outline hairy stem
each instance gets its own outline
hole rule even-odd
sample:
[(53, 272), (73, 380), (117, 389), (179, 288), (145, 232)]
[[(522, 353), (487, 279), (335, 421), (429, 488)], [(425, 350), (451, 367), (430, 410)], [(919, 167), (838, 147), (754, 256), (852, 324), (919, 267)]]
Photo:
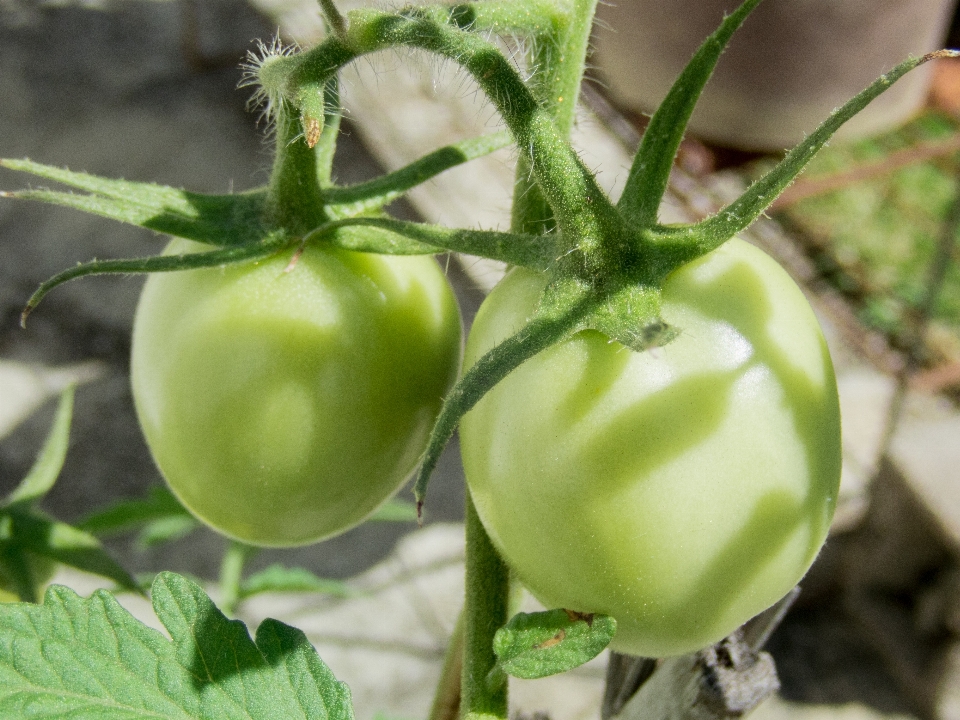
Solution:
[(221, 595), (220, 608), (226, 616), (231, 616), (235, 613), (240, 595), (240, 589), (244, 567), (248, 559), (257, 553), (258, 549), (247, 544), (232, 540), (229, 541), (221, 562), (219, 582)]
[(334, 34), (337, 36), (342, 37), (346, 34), (347, 24), (345, 19), (332, 0), (319, 0), (320, 7), (325, 20)]
[(492, 643), (494, 634), (508, 620), (509, 588), (509, 571), (494, 548), (481, 523), (468, 490), (466, 498), (466, 597), (464, 613), (464, 654), (462, 680), (461, 716), (467, 720), (505, 720), (507, 716), (507, 683), (493, 690), (485, 680), (497, 662)]
[(465, 612), (461, 611), (451, 637), (445, 655), (440, 679), (436, 689), (428, 720), (454, 720), (458, 719), (461, 700), (461, 679), (463, 667)]
[(333, 37), (305, 54), (289, 58), (279, 58), (263, 68), (260, 78), (265, 88), (284, 92), (300, 106), (314, 91), (311, 86), (330, 77), (338, 68), (364, 54), (401, 46), (417, 48), (444, 56), (460, 64), (473, 76), (503, 117), (521, 151), (530, 161), (537, 180), (553, 210), (563, 233), (570, 243), (598, 242), (622, 225), (619, 215), (560, 131), (549, 110), (541, 106), (519, 76), (511, 63), (495, 45), (476, 35), (448, 24), (455, 9), (424, 8), (400, 15), (369, 11), (351, 13), (347, 42)]
[[(298, 113), (287, 102), (282, 102), (277, 112), (275, 157), (268, 190), (268, 205), (275, 224), (297, 234), (307, 232), (321, 224), (325, 219), (323, 196), (318, 175), (317, 157), (313, 148), (321, 136), (322, 124), (315, 127), (308, 122), (305, 136)], [(318, 89), (314, 87), (313, 94), (322, 96), (327, 80)], [(316, 134), (312, 144), (308, 144), (314, 129)], [(324, 117), (321, 112), (318, 123), (323, 123)]]

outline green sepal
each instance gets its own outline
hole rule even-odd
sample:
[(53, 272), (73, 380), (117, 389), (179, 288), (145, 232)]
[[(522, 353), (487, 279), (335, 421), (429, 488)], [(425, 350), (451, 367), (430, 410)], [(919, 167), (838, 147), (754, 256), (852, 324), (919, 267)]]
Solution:
[(499, 132), (465, 140), (440, 148), (399, 169), (369, 181), (349, 186), (332, 186), (324, 190), (325, 200), (328, 204), (328, 214), (335, 219), (355, 216), (379, 209), (400, 197), (409, 190), (433, 178), (447, 170), (510, 145), (513, 139), (508, 132)]
[(676, 80), (650, 120), (633, 161), (624, 190), (617, 206), (635, 227), (645, 228), (655, 224), (660, 203), (666, 190), (672, 165), (693, 110), (723, 51), (734, 33), (761, 0), (746, 0), (734, 12), (725, 17), (718, 29), (705, 40)]
[(942, 50), (916, 58), (911, 58), (899, 64), (829, 115), (827, 119), (788, 153), (780, 163), (751, 185), (741, 196), (713, 215), (695, 224), (684, 226), (662, 226), (655, 229), (655, 242), (665, 248), (686, 249), (685, 261), (689, 261), (714, 249), (752, 224), (799, 174), (820, 149), (825, 145), (843, 124), (852, 118), (909, 71), (933, 59), (960, 56), (960, 50)]
[(176, 255), (160, 255), (142, 258), (106, 260), (97, 260), (77, 265), (60, 272), (41, 284), (29, 299), (21, 315), (21, 326), (25, 326), (27, 318), (47, 293), (65, 282), (89, 275), (106, 274), (129, 274), (176, 271), (218, 266), (254, 260), (269, 256), (289, 245), (291, 241), (281, 233), (254, 244), (224, 247), (205, 252)]
[(445, 399), (438, 417), (434, 425), (415, 480), (414, 491), (419, 517), (421, 515), (428, 482), (443, 449), (452, 436), (462, 417), (491, 389), (511, 372), (528, 359), (569, 336), (583, 327), (583, 323), (595, 306), (596, 300), (588, 295), (573, 291), (555, 297), (555, 302), (541, 307), (527, 325), (483, 355), (458, 381)]
[(616, 622), (614, 618), (604, 615), (586, 615), (559, 609), (529, 614), (519, 613), (495, 633), (493, 644), (499, 669), (506, 674), (523, 679), (536, 679), (569, 671), (591, 660), (604, 650), (614, 637), (616, 630)]
[[(435, 254), (439, 252), (451, 251), (480, 256), (545, 271), (552, 264), (558, 239), (556, 235), (544, 236), (515, 234), (492, 231), (449, 228), (436, 225), (397, 220), (385, 217), (357, 217), (329, 222), (310, 232), (303, 242), (324, 242), (352, 251), (399, 255)], [(353, 228), (363, 228), (363, 232), (354, 232)]]
[(320, 138), (314, 149), (316, 158), (317, 176), (322, 186), (330, 184), (337, 141), (339, 134), (342, 115), (342, 111), (338, 79), (335, 77), (327, 81), (324, 91), (324, 120)]
[(4, 502), (5, 507), (22, 507), (30, 505), (44, 496), (54, 485), (62, 469), (68, 449), (75, 388), (71, 385), (62, 392), (54, 421), (42, 448), (28, 473), (15, 489)]
[(95, 717), (101, 720), (126, 720), (135, 716), (190, 720), (198, 717), (255, 720), (294, 718), (305, 720), (354, 720), (349, 689), (332, 675), (302, 632), (271, 619), (262, 622), (253, 641), (243, 623), (227, 620), (197, 585), (173, 573), (160, 573), (153, 582), (152, 599), (155, 612), (169, 634), (169, 638), (132, 617), (107, 591), (99, 590), (86, 600), (63, 586), (50, 587), (42, 605), (17, 603), (0, 605), (0, 717)]
[(45, 178), (87, 192), (78, 194), (41, 189), (1, 192), (0, 196), (32, 200), (68, 207), (159, 232), (219, 246), (241, 245), (256, 242), (272, 229), (265, 221), (265, 190), (259, 189), (243, 193), (224, 195), (210, 195), (185, 191), (155, 184), (103, 178), (24, 160), (3, 159), (0, 163), (3, 167)]

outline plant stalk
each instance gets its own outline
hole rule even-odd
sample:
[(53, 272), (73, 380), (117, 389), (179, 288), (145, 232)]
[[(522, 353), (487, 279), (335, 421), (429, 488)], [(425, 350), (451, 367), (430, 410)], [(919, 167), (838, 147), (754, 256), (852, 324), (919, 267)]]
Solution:
[(240, 542), (230, 540), (221, 562), (219, 583), (221, 594), (220, 608), (226, 616), (233, 616), (239, 603), (240, 589), (244, 566), (247, 560), (257, 552), (256, 548)]
[(509, 603), (509, 572), (483, 528), (468, 491), (466, 495), (466, 594), (464, 611), (463, 670), (461, 678), (461, 717), (465, 720), (506, 720), (508, 711), (507, 684), (492, 690), (485, 680), (497, 662), (492, 647), (495, 632), (506, 623)]
[[(275, 156), (268, 191), (268, 202), (275, 224), (298, 234), (305, 233), (322, 224), (326, 219), (322, 192), (318, 176), (318, 164), (315, 150), (307, 144), (299, 114), (288, 102), (282, 102), (277, 112)], [(320, 132), (319, 127), (316, 132), (319, 140)]]
[(452, 634), (445, 656), (440, 679), (438, 683), (428, 720), (454, 720), (458, 719), (461, 700), (461, 679), (463, 668), (464, 630), (464, 613), (462, 609)]
[[(508, 620), (510, 595), (509, 570), (497, 553), (480, 521), (468, 490), (466, 501), (466, 556), (467, 568), (461, 715), (467, 720), (508, 717), (508, 682), (493, 689), (487, 683), (487, 678), (497, 661), (492, 649), (494, 633)], [(575, 0), (567, 26), (558, 33), (537, 39), (530, 61), (542, 72), (542, 80), (536, 85), (538, 98), (554, 118), (560, 135), (565, 139), (571, 131), (584, 68), (586, 49), (597, 0)], [(535, 179), (531, 159), (522, 153), (518, 164), (510, 229), (515, 233), (545, 233), (553, 229), (553, 212)]]

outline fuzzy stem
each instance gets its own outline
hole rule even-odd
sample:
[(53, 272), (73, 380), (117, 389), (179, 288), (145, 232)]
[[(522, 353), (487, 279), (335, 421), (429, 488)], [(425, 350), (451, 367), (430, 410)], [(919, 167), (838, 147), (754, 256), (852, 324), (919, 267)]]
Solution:
[(496, 664), (492, 641), (497, 630), (505, 624), (508, 618), (509, 588), (509, 572), (490, 541), (481, 523), (468, 490), (466, 500), (466, 598), (464, 614), (464, 653), (461, 686), (461, 716), (466, 720), (505, 720), (507, 716), (507, 683), (492, 690), (485, 680)]
[(219, 583), (221, 594), (220, 608), (226, 616), (232, 616), (235, 612), (240, 596), (240, 588), (244, 567), (247, 560), (257, 553), (258, 549), (249, 545), (236, 541), (230, 540), (221, 562)]
[[(597, 0), (575, 0), (568, 14), (554, 14), (552, 22), (540, 24), (538, 32), (532, 34), (532, 50), (528, 59), (534, 73), (530, 81), (531, 89), (544, 109), (551, 114), (562, 137), (567, 138), (573, 126), (585, 64), (585, 57)], [(526, 155), (518, 159), (515, 180), (511, 225), (514, 232), (540, 234), (552, 231), (554, 226), (552, 209), (535, 179), (531, 161)]]
[[(308, 146), (303, 132), (299, 115), (288, 103), (282, 102), (277, 113), (275, 157), (268, 190), (268, 202), (275, 224), (297, 234), (307, 232), (323, 223), (326, 218), (323, 208), (323, 197), (318, 176), (317, 157), (312, 147)], [(321, 136), (317, 128), (317, 140)]]
[(346, 20), (336, 7), (333, 0), (319, 0), (320, 7), (324, 18), (336, 36), (342, 37), (346, 34), (347, 28)]
[(550, 112), (539, 104), (511, 64), (492, 43), (437, 19), (449, 20), (450, 9), (425, 8), (395, 15), (372, 11), (351, 13), (348, 41), (331, 38), (304, 55), (277, 59), (268, 66), (269, 72), (260, 76), (265, 87), (287, 93), (299, 106), (312, 97), (312, 86), (327, 79), (341, 66), (364, 54), (400, 46), (419, 48), (454, 60), (470, 72), (501, 114), (523, 154), (531, 161), (535, 176), (557, 218), (560, 227), (570, 244), (602, 242), (603, 238), (616, 235), (623, 224), (615, 209), (558, 128)]
[(570, 13), (566, 18), (565, 28), (561, 36), (555, 39), (553, 46), (542, 45), (540, 51), (534, 53), (535, 68), (543, 68), (543, 77), (550, 79), (541, 86), (541, 101), (551, 110), (559, 131), (564, 137), (569, 136), (574, 124), (585, 65), (585, 60), (595, 12), (599, 0), (573, 0)]
[(459, 715), (459, 710), (461, 702), (461, 681), (463, 665), (464, 639), (464, 611), (460, 612), (445, 655), (440, 677), (428, 720), (455, 720)]

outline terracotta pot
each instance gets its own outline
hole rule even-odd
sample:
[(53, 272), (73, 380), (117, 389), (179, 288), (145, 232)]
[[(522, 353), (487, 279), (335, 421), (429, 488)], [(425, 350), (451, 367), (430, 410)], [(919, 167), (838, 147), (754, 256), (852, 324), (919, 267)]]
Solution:
[[(691, 121), (690, 130), (704, 139), (723, 145), (760, 150), (780, 150), (796, 143), (837, 107), (907, 56), (922, 54), (940, 47), (956, 0), (767, 0), (754, 11), (731, 41), (703, 95)], [(652, 112), (703, 39), (715, 29), (724, 15), (737, 7), (737, 0), (620, 0), (618, 5), (600, 5), (594, 60), (618, 103), (645, 112)], [(875, 133), (903, 122), (922, 105), (929, 85), (931, 67), (927, 65), (910, 73), (843, 128), (841, 138)]]

